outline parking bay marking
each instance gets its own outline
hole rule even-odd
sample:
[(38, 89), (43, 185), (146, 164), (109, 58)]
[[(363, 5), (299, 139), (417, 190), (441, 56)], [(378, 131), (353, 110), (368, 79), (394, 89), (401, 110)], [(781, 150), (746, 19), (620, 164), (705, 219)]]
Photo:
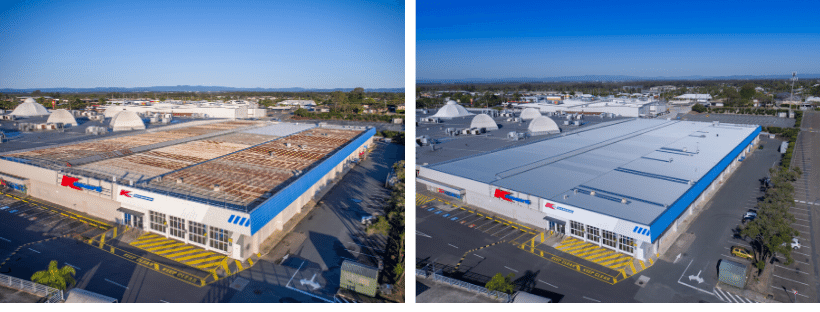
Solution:
[(128, 287), (112, 281), (106, 278), (107, 279), (103, 279), (106, 281), (115, 285), (119, 286), (123, 288), (128, 289)]
[(790, 279), (786, 278), (773, 274), (772, 274), (773, 276), (786, 280), (793, 282), (799, 283), (807, 286), (811, 286), (810, 285), (805, 283)]
[(457, 249), (460, 248), (456, 246), (449, 243), (448, 244), (448, 245)]
[(775, 266), (788, 270), (803, 274), (810, 275), (809, 273), (797, 270), (796, 268), (790, 268), (778, 265), (775, 264)]
[(11, 242), (11, 240), (1, 237), (0, 236), (0, 240), (3, 240), (7, 242)]
[(28, 249), (39, 254), (42, 253), (38, 251), (30, 248), (26, 248)]
[(517, 273), (519, 272), (519, 271), (506, 266), (503, 266), (506, 268)]
[(543, 281), (539, 279), (537, 280), (540, 282), (546, 284), (555, 288), (559, 288), (559, 287)]

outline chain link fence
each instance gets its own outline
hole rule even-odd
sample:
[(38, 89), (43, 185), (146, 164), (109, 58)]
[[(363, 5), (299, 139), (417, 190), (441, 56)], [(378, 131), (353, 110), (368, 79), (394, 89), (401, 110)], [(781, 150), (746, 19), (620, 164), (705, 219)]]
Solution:
[(2, 274), (0, 274), (0, 285), (26, 292), (32, 294), (42, 296), (46, 298), (46, 303), (59, 303), (64, 301), (63, 291), (50, 287), (44, 285)]

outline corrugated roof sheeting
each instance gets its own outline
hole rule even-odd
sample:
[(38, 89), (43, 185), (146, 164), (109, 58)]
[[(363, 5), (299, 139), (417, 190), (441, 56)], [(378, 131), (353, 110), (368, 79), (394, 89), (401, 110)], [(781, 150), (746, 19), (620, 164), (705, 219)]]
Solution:
[(280, 123), (272, 125), (255, 129), (248, 130), (242, 132), (249, 133), (278, 136), (285, 136), (290, 135), (297, 132), (309, 129), (316, 127), (316, 125), (307, 123), (300, 124), (288, 123)]

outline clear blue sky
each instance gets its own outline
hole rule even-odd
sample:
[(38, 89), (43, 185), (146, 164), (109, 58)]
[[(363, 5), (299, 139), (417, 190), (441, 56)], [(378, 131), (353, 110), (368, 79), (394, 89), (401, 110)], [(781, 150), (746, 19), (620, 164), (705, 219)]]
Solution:
[(820, 1), (635, 1), (530, 1), (524, 4), (513, 1), (445, 1), (417, 0), (417, 79), (510, 78), (591, 75), (670, 76), (704, 75), (708, 76), (807, 73), (820, 75)]
[(48, 1), (0, 2), (0, 88), (67, 87), (135, 87), (177, 85), (195, 85), (241, 87), (367, 88), (404, 87), (404, 1), (150, 1), (84, 1)]

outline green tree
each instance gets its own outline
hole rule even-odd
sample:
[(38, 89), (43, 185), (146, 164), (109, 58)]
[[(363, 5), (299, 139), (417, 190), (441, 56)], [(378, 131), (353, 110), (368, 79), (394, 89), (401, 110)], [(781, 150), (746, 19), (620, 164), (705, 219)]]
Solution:
[(696, 112), (701, 113), (705, 112), (707, 110), (705, 106), (701, 104), (696, 104), (692, 106), (691, 110)]
[(351, 103), (360, 103), (363, 101), (364, 97), (364, 89), (360, 87), (358, 87), (353, 89), (353, 90), (349, 92), (348, 98)]
[(43, 93), (39, 90), (36, 90), (32, 92), (31, 95), (33, 97), (37, 96), (41, 96), (42, 94)]
[(506, 293), (511, 294), (514, 290), (515, 286), (512, 281), (514, 277), (514, 273), (510, 273), (506, 276), (504, 276), (500, 273), (495, 274), (488, 283), (484, 286), (488, 289), (492, 291), (497, 291)]
[(36, 283), (44, 285), (61, 290), (66, 290), (66, 288), (74, 286), (76, 282), (73, 277), (76, 273), (73, 267), (66, 265), (59, 269), (57, 260), (52, 260), (46, 270), (36, 272), (32, 275), (31, 280)]
[(755, 85), (751, 83), (746, 83), (746, 84), (742, 86), (740, 91), (739, 93), (741, 98), (745, 101), (749, 100), (750, 99), (756, 94)]
[(793, 238), (798, 236), (799, 232), (792, 228), (791, 224), (795, 222), (795, 218), (788, 210), (794, 202), (794, 188), (792, 184), (801, 174), (800, 168), (777, 167), (769, 169), (773, 187), (768, 189), (762, 201), (757, 204), (758, 210), (758, 217), (741, 227), (741, 235), (752, 239), (751, 245), (755, 251), (755, 264), (761, 273), (766, 265), (778, 252), (786, 257), (786, 266), (793, 262), (790, 243)]

